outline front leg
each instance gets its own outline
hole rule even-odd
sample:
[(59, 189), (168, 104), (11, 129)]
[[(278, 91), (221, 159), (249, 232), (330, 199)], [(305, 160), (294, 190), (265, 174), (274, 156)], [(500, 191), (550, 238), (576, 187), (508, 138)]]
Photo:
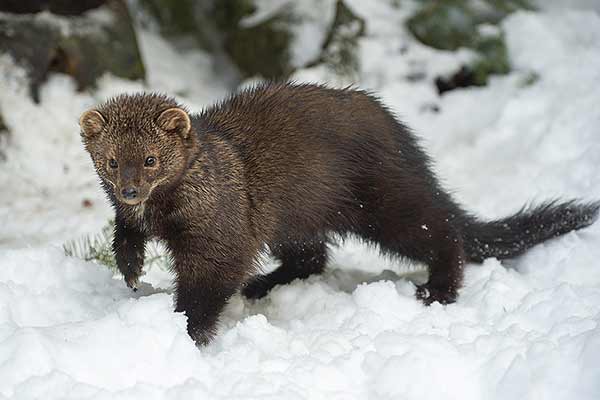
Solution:
[(243, 282), (247, 279), (247, 275), (252, 266), (252, 257), (251, 252), (237, 246), (225, 246), (221, 243), (208, 243), (203, 239), (182, 239), (176, 244), (170, 246), (174, 262), (174, 269), (176, 273), (176, 311), (185, 313), (188, 319), (188, 333), (198, 344), (205, 345), (210, 341), (216, 332), (218, 319), (227, 302), (234, 293), (241, 288)]
[(218, 319), (228, 300), (238, 289), (241, 285), (241, 282), (226, 282), (218, 279), (199, 280), (190, 276), (177, 274), (176, 283), (176, 312), (184, 312), (188, 320), (188, 324), (187, 329), (190, 336), (197, 344), (204, 345), (208, 344), (216, 332)]
[(115, 221), (115, 228), (113, 244), (113, 249), (115, 256), (118, 269), (123, 274), (126, 285), (136, 291), (139, 278), (143, 268), (146, 238), (143, 232), (136, 228), (128, 225), (121, 218), (117, 217)]

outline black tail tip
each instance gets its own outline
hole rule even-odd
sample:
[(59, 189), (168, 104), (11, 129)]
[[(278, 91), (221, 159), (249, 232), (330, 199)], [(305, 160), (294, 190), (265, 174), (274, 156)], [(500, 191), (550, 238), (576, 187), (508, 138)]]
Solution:
[(503, 259), (516, 257), (535, 245), (545, 241), (592, 225), (600, 215), (600, 201), (584, 202), (577, 200), (566, 201), (552, 200), (536, 206), (527, 206), (512, 216), (487, 223), (477, 223), (469, 226), (465, 237), (465, 250), (470, 261), (481, 262), (486, 258), (491, 257)]
[(595, 201), (585, 204), (579, 205), (582, 215), (584, 218), (584, 224), (582, 227), (588, 226), (592, 224), (597, 221), (600, 215), (600, 201)]
[(551, 202), (541, 207), (546, 209), (550, 214), (556, 216), (556, 221), (560, 221), (566, 225), (570, 225), (571, 230), (575, 230), (587, 227), (591, 225), (597, 220), (600, 215), (600, 201), (584, 202), (577, 200), (574, 200), (563, 203)]

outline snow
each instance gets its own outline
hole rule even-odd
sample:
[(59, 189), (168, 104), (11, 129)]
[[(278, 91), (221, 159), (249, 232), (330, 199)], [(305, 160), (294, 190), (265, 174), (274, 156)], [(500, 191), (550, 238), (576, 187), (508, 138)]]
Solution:
[[(335, 16), (336, 0), (305, 0), (301, 1), (279, 0), (255, 0), (256, 9), (252, 14), (245, 17), (239, 22), (241, 27), (253, 27), (274, 17), (283, 17), (287, 22), (291, 35), (292, 45), (290, 57), (292, 66), (299, 67), (309, 64), (317, 59), (328, 34), (328, 29)], [(291, 14), (293, 18), (289, 18)]]
[[(424, 306), (414, 298), (415, 283), (424, 280), (423, 267), (382, 257), (372, 248), (350, 239), (337, 249), (325, 275), (275, 288), (267, 298), (253, 302), (236, 295), (225, 310), (217, 338), (209, 346), (198, 349), (187, 335), (185, 316), (173, 312), (173, 297), (166, 270), (150, 269), (135, 293), (103, 266), (65, 256), (61, 246), (68, 239), (99, 231), (111, 214), (78, 136), (77, 118), (82, 111), (118, 92), (146, 90), (142, 84), (105, 76), (94, 93), (78, 93), (71, 79), (54, 75), (41, 90), (41, 105), (31, 103), (13, 65), (3, 57), (0, 61), (0, 111), (13, 133), (0, 169), (0, 371), (0, 399), (172, 399), (177, 398), (246, 399), (599, 399), (600, 391), (600, 223), (538, 246), (521, 258), (504, 263), (491, 258), (482, 265), (469, 265), (457, 304)], [(470, 209), (489, 219), (506, 215), (528, 202), (554, 197), (600, 199), (600, 90), (600, 16), (579, 1), (579, 10), (560, 9), (557, 0), (539, 12), (518, 12), (502, 23), (516, 70), (508, 76), (494, 78), (487, 87), (458, 90), (437, 97), (430, 78), (459, 64), (468, 53), (435, 51), (415, 43), (400, 25), (407, 9), (391, 7), (388, 1), (351, 1), (352, 9), (367, 19), (368, 35), (360, 41), (361, 86), (375, 90), (422, 138), (445, 185)], [(140, 30), (140, 42), (148, 68), (150, 89), (169, 92), (195, 110), (228, 92), (207, 55), (199, 52), (176, 56), (175, 50), (155, 34)], [(297, 77), (322, 81), (332, 77), (325, 68), (299, 71)], [(426, 79), (406, 81), (410, 72), (420, 72)], [(523, 84), (534, 72), (539, 78), (530, 85)], [(428, 104), (438, 105), (440, 112), (432, 112)]]

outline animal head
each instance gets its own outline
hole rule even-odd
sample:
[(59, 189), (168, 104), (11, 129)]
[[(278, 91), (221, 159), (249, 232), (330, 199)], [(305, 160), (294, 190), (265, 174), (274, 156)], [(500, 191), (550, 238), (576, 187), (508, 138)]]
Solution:
[(184, 173), (197, 145), (197, 140), (187, 111), (170, 98), (154, 94), (119, 95), (96, 108), (83, 113), (80, 118), (81, 134), (85, 148), (90, 154), (98, 174), (120, 203), (130, 205), (142, 204), (158, 187), (167, 187), (177, 181)]

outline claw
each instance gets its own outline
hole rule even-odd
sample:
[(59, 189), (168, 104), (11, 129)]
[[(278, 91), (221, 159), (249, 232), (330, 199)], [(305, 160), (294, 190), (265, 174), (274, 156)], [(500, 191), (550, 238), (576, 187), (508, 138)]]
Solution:
[(132, 288), (134, 292), (137, 291), (137, 287), (139, 282), (137, 277), (131, 277), (129, 278), (125, 278), (125, 280), (127, 287)]
[(426, 306), (428, 306), (435, 302), (439, 302), (439, 303), (444, 305), (454, 303), (456, 300), (456, 292), (445, 288), (434, 288), (427, 284), (417, 286), (416, 295), (417, 299), (421, 300)]

